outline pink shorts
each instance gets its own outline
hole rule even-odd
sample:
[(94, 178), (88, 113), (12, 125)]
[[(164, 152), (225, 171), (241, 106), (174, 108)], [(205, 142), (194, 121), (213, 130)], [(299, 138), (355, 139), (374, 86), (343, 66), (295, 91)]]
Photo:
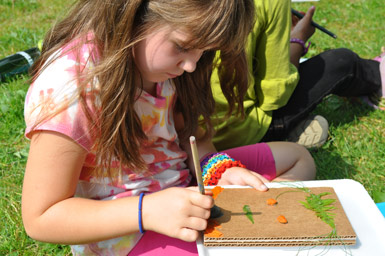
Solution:
[(276, 178), (276, 170), (275, 161), (271, 150), (269, 146), (265, 143), (259, 143), (255, 144), (249, 145), (230, 149), (222, 151), (228, 154), (228, 155), (236, 160), (239, 160), (242, 164), (246, 165), (247, 169), (251, 170), (260, 174), (270, 181)]
[(127, 256), (198, 256), (197, 247), (196, 242), (187, 242), (150, 231), (146, 231), (138, 243)]
[[(138, 243), (128, 255), (131, 256), (154, 256), (152, 255), (161, 256), (198, 256), (196, 242), (187, 242), (150, 231), (146, 231), (145, 233)], [(223, 151), (236, 160), (240, 160), (247, 168), (260, 174), (269, 180), (276, 178), (276, 170), (274, 158), (270, 148), (265, 142), (236, 148)]]

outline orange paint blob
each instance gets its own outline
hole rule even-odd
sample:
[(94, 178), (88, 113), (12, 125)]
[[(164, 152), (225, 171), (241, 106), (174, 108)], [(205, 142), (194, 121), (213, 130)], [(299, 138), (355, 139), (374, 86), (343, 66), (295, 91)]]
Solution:
[(269, 205), (273, 205), (277, 204), (277, 201), (275, 199), (271, 198), (270, 198), (268, 199), (267, 200), (267, 204)]
[(283, 223), (281, 224), (285, 224), (288, 223), (287, 219), (282, 215), (279, 215), (277, 218), (278, 222)]
[(217, 186), (212, 189), (213, 197), (212, 195), (213, 199), (216, 199), (219, 194), (225, 189), (219, 186)]
[(211, 237), (215, 238), (223, 236), (222, 232), (219, 231), (218, 228), (221, 228), (217, 221), (210, 219), (208, 221), (208, 225), (204, 233), (206, 237)]
[(223, 236), (223, 234), (219, 231), (215, 229), (213, 230), (209, 233), (205, 233), (206, 237), (218, 238), (219, 237)]

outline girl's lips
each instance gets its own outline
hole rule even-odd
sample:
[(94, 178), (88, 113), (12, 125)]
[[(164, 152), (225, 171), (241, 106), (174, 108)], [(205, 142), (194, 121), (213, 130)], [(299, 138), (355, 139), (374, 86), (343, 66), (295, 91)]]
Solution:
[(175, 74), (167, 73), (168, 76), (170, 76), (170, 78), (174, 78), (180, 76), (180, 74)]

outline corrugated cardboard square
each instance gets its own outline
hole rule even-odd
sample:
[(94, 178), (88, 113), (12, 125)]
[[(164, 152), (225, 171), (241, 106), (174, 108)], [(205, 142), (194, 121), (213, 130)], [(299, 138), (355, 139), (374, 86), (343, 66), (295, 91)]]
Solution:
[[(337, 245), (353, 245), (356, 241), (356, 235), (333, 188), (331, 187), (318, 187), (308, 188), (312, 193), (317, 194), (324, 192), (331, 193), (322, 197), (323, 199), (330, 198), (337, 199), (333, 204), (335, 208), (331, 211), (335, 214), (334, 218), (337, 234), (337, 236), (331, 237), (327, 237), (332, 231), (331, 227), (316, 216), (315, 212), (304, 207), (299, 201), (305, 201), (308, 194), (301, 190), (296, 188), (285, 188), (271, 188), (266, 192), (261, 192), (251, 188), (227, 188), (222, 191), (215, 200), (215, 204), (220, 207), (223, 214), (221, 217), (214, 219), (221, 227), (217, 229), (222, 233), (221, 237), (215, 238), (204, 235), (204, 246), (290, 246)], [(249, 205), (254, 219), (254, 225), (247, 217), (243, 210), (243, 205)], [(284, 215), (289, 222), (286, 224), (282, 224), (277, 221), (278, 215)], [(271, 206), (265, 202), (270, 198), (277, 198), (278, 204)]]

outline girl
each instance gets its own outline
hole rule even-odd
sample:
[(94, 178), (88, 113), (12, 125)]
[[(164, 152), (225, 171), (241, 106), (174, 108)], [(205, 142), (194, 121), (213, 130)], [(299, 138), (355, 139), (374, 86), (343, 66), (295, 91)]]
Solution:
[[(385, 98), (385, 83), (381, 83), (381, 79), (385, 79), (385, 60), (380, 73), (379, 62), (360, 58), (356, 53), (344, 48), (326, 51), (299, 64), (300, 57), (307, 52), (308, 40), (316, 30), (311, 24), (315, 10), (314, 6), (309, 8), (303, 19), (292, 25), (291, 0), (276, 1), (272, 0), (254, 0), (257, 18), (255, 25), (248, 39), (246, 49), (249, 66), (249, 86), (244, 98), (245, 115), (242, 119), (235, 115), (230, 118), (226, 116), (228, 110), (226, 98), (221, 91), (220, 81), (216, 71), (213, 71), (212, 86), (216, 103), (216, 117), (213, 122), (217, 131), (213, 140), (216, 147), (220, 150), (267, 141), (286, 140), (296, 142), (309, 148), (321, 147), (328, 138), (328, 121), (320, 115), (311, 116), (311, 113), (326, 96), (333, 94), (345, 97), (370, 97), (381, 104), (380, 94)], [(234, 137), (240, 138), (234, 141)]]
[[(221, 74), (222, 88), (230, 107), (242, 113), (242, 99), (247, 83), (244, 43), (253, 25), (254, 7), (252, 0), (117, 0), (83, 0), (77, 2), (67, 17), (56, 25), (46, 37), (41, 57), (32, 68), (32, 83), (27, 95), (25, 105), (26, 135), (31, 141), (22, 194), (22, 213), (25, 229), (32, 238), (45, 242), (72, 244), (73, 255), (163, 255), (197, 255), (195, 241), (200, 230), (205, 230), (213, 202), (210, 196), (199, 194), (196, 188), (186, 188), (192, 180), (191, 172), (192, 168), (188, 137), (193, 134), (198, 137), (199, 154), (207, 160), (207, 153), (216, 151), (210, 141), (211, 128), (210, 117), (215, 106), (209, 83), (216, 50), (220, 51), (221, 62), (214, 62)], [(221, 176), (218, 184), (232, 184), (249, 185), (263, 191), (267, 189), (263, 184), (268, 179), (314, 179), (315, 167), (310, 154), (302, 147), (287, 143), (256, 144), (248, 148), (235, 149), (228, 154), (247, 156), (244, 151), (253, 154), (249, 159), (240, 159), (248, 168), (261, 173), (251, 172), (238, 162), (224, 154), (219, 155), (232, 165)], [(198, 128), (198, 118), (202, 116), (204, 130)], [(215, 162), (218, 156), (211, 154), (210, 160)]]

